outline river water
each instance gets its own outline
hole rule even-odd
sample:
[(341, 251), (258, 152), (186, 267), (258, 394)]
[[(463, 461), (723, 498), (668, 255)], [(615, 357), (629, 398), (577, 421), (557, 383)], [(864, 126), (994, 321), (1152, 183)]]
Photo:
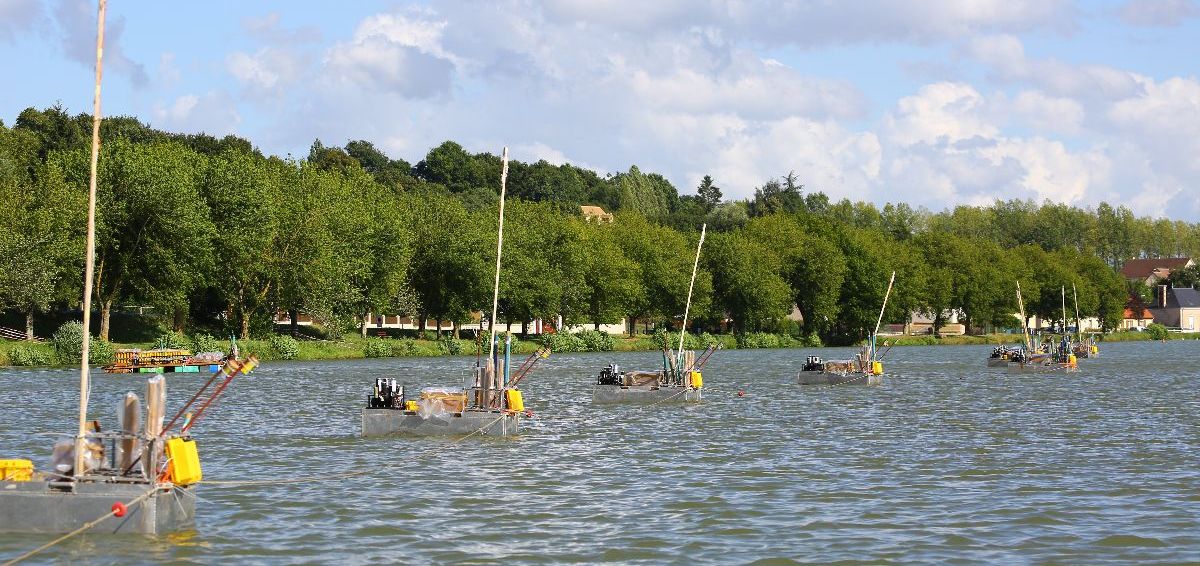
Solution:
[[(358, 438), (359, 412), (374, 376), (395, 376), (411, 385), (458, 384), (468, 358), (448, 358), (272, 363), (234, 384), (216, 409), (195, 426), (206, 480), (314, 478), (300, 483), (198, 486), (196, 530), (162, 537), (88, 535), (79, 537), (39, 555), (42, 561), (126, 564), (155, 562), (236, 563), (723, 563), (1065, 563), (1200, 562), (1200, 342), (1102, 344), (1101, 358), (1082, 360), (1075, 375), (1023, 376), (983, 367), (989, 346), (895, 348), (885, 360), (887, 375), (882, 386), (799, 387), (794, 376), (805, 355), (849, 356), (850, 349), (719, 351), (705, 370), (705, 401), (696, 405), (595, 407), (590, 404), (591, 377), (607, 362), (652, 370), (660, 360), (654, 353), (554, 355), (524, 382), (526, 404), (536, 415), (516, 438)], [(43, 432), (74, 430), (77, 372), (0, 370), (0, 457), (30, 457), (44, 467), (53, 438)], [(96, 374), (91, 413), (112, 425), (122, 392), (143, 389), (139, 377)], [(10, 557), (50, 540), (46, 535), (0, 535), (0, 558)], [(202, 381), (201, 375), (170, 375), (167, 394), (178, 406)]]

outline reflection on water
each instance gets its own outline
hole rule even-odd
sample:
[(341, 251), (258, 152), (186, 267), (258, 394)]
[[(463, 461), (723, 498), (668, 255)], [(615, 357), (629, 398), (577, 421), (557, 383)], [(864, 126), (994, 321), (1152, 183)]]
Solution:
[[(195, 429), (207, 480), (280, 480), (370, 470), (361, 477), (301, 483), (200, 487), (196, 531), (157, 538), (87, 536), (47, 552), (45, 561), (100, 557), (102, 562), (438, 562), (483, 561), (548, 562), (745, 562), (769, 558), (822, 563), (843, 560), (926, 562), (1200, 562), (1200, 404), (1197, 393), (1197, 342), (1105, 344), (1100, 359), (1080, 360), (1080, 373), (1064, 376), (1015, 375), (983, 367), (990, 346), (895, 348), (885, 362), (888, 375), (881, 387), (804, 387), (793, 384), (804, 355), (843, 356), (851, 351), (721, 351), (705, 370), (705, 402), (691, 405), (593, 408), (589, 402), (592, 375), (612, 360), (628, 368), (655, 367), (659, 353), (554, 355), (524, 382), (526, 403), (537, 415), (520, 437), (507, 439), (357, 438), (359, 410), (375, 375), (395, 376), (412, 386), (458, 383), (469, 359), (405, 359), (269, 364), (237, 384)], [(34, 433), (73, 430), (77, 389), (74, 372), (0, 371), (0, 457), (47, 458), (52, 438)], [(123, 391), (143, 388), (137, 376), (96, 376), (92, 415), (112, 423)], [(0, 557), (10, 556), (50, 540), (40, 536), (0, 534)], [(196, 389), (202, 376), (169, 376), (169, 395), (177, 404)], [(438, 456), (413, 460), (433, 448)]]

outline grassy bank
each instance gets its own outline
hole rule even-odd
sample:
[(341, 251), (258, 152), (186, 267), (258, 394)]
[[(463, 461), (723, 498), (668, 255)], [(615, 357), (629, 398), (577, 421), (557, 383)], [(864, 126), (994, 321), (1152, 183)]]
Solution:
[[(243, 355), (254, 354), (264, 361), (291, 360), (317, 361), (391, 357), (474, 356), (478, 344), (472, 339), (363, 338), (355, 334), (336, 340), (296, 340), (285, 336), (239, 341), (239, 348)], [(678, 342), (679, 334), (623, 336), (600, 336), (597, 332), (580, 335), (560, 335), (544, 339), (556, 353), (587, 352), (621, 352), (658, 351), (664, 338), (673, 348)], [(77, 361), (61, 359), (52, 343), (0, 340), (0, 366), (61, 367), (76, 365)], [(702, 349), (717, 342), (725, 349), (791, 348), (820, 347), (786, 335), (752, 334), (738, 338), (732, 335), (687, 335), (685, 347), (689, 349)], [(1021, 342), (1020, 334), (991, 334), (975, 336), (881, 336), (880, 345), (903, 346), (1016, 344)], [(184, 337), (176, 335), (176, 342), (171, 346), (189, 348), (196, 351), (212, 349), (211, 337)], [(1103, 342), (1150, 341), (1150, 334), (1143, 332), (1119, 332), (1101, 336)], [(519, 355), (532, 354), (542, 345), (542, 341), (514, 338), (514, 352)], [(113, 343), (111, 348), (154, 348), (157, 341), (145, 342)], [(1200, 333), (1170, 333), (1169, 340), (1200, 340)], [(223, 349), (227, 344), (218, 341), (217, 346)]]

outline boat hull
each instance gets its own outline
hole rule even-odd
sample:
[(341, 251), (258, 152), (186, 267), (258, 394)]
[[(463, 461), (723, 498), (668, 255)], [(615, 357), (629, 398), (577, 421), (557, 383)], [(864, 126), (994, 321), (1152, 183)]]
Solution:
[[(127, 503), (144, 494), (150, 488), (144, 484), (99, 483), (83, 482), (74, 485), (63, 482), (61, 490), (44, 481), (0, 482), (0, 532), (66, 533), (109, 513), (116, 502)], [(138, 503), (129, 505), (124, 517), (108, 517), (89, 531), (98, 533), (123, 533), (156, 535), (193, 528), (195, 515), (195, 498), (188, 488), (177, 488), (161, 491)]]
[(1052, 364), (1024, 363), (1011, 362), (1008, 366), (1009, 373), (1072, 373), (1078, 371), (1076, 367), (1065, 364), (1057, 363)]
[(862, 373), (846, 373), (815, 371), (799, 371), (797, 378), (799, 385), (880, 385), (883, 380), (881, 375)]
[(498, 411), (464, 411), (460, 413), (439, 413), (423, 417), (418, 412), (393, 409), (363, 408), (361, 430), (364, 437), (392, 435), (406, 435), (425, 436), (448, 435), (456, 436), (477, 433), (487, 436), (509, 436), (519, 433), (520, 413), (502, 413)]
[(621, 403), (640, 404), (648, 404), (672, 402), (698, 402), (702, 400), (702, 389), (688, 387), (648, 385), (643, 386), (595, 385), (593, 391), (593, 403), (602, 404), (617, 404)]
[(987, 367), (1008, 367), (1010, 361), (1006, 358), (989, 358), (987, 361)]

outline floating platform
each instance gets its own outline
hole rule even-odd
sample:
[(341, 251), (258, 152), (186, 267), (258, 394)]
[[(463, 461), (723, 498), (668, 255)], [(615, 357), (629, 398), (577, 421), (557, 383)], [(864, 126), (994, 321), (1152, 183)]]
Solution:
[(195, 354), (187, 350), (177, 349), (154, 349), (150, 350), (130, 349), (121, 349), (116, 351), (112, 363), (101, 368), (108, 373), (199, 373), (203, 371), (216, 372), (226, 360), (223, 352), (210, 352)]
[(658, 385), (595, 385), (593, 391), (593, 403), (602, 404), (630, 403), (639, 404), (647, 404), (673, 402), (698, 402), (702, 400), (702, 389), (684, 386)]
[[(114, 504), (119, 502), (127, 504), (152, 489), (145, 483), (69, 482), (25, 481), (0, 481), (0, 532), (63, 533), (72, 531), (111, 512)], [(195, 498), (188, 488), (171, 486), (158, 489), (156, 493), (143, 500), (129, 505), (123, 517), (109, 517), (92, 528), (94, 532), (156, 535), (194, 528)]]
[(463, 436), (477, 432), (486, 436), (510, 436), (519, 433), (521, 414), (517, 412), (494, 410), (467, 410), (460, 412), (448, 412), (434, 413), (423, 416), (421, 412), (390, 408), (363, 408), (361, 430), (364, 437), (392, 435), (413, 435), (418, 436), (441, 435)]

